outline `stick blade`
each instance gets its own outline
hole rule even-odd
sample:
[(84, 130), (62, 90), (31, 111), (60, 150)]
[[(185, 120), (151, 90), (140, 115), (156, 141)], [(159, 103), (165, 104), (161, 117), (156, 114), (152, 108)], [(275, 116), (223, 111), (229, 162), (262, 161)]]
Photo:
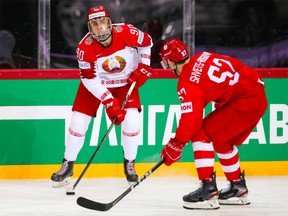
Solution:
[(77, 203), (78, 205), (88, 209), (100, 211), (107, 211), (112, 208), (113, 204), (111, 203), (106, 203), (108, 204), (96, 202), (86, 198), (82, 197), (78, 197), (77, 199)]

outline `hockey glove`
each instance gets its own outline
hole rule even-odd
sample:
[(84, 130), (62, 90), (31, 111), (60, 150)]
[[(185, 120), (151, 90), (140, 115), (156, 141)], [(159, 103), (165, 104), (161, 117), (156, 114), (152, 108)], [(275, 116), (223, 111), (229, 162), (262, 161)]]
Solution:
[(147, 65), (143, 64), (144, 63), (140, 63), (139, 62), (138, 67), (135, 71), (133, 71), (127, 81), (129, 85), (130, 84), (132, 84), (135, 80), (136, 82), (136, 87), (138, 87), (138, 88), (142, 86), (152, 74), (152, 68)]
[(101, 103), (103, 104), (107, 114), (110, 120), (113, 121), (115, 117), (116, 118), (115, 125), (120, 125), (124, 119), (127, 111), (123, 109), (123, 111), (119, 105), (119, 102), (117, 98), (110, 98), (106, 100)]
[(178, 142), (173, 138), (172, 137), (163, 149), (162, 152), (161, 157), (165, 159), (164, 164), (165, 162), (165, 165), (169, 166), (173, 163), (179, 161), (182, 155), (182, 151), (185, 145), (185, 144)]

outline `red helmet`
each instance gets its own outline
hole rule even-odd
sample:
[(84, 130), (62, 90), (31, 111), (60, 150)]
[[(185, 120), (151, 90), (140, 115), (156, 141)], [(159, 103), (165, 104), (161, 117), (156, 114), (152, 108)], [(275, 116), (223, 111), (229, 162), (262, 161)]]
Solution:
[(175, 62), (176, 63), (189, 57), (189, 53), (186, 47), (186, 46), (180, 39), (176, 38), (174, 39), (173, 39), (164, 44), (164, 45), (161, 50), (160, 55), (164, 63), (167, 65), (167, 60), (171, 60)]
[(87, 17), (87, 21), (88, 21), (95, 18), (102, 17), (109, 17), (109, 14), (107, 10), (102, 6), (97, 6), (90, 8), (88, 11)]

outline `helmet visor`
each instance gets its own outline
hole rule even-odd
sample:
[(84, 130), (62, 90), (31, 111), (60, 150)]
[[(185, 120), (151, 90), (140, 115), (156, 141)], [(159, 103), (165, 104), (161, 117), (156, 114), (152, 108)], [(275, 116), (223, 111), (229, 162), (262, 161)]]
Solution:
[(160, 62), (163, 69), (169, 69), (169, 68), (168, 64), (166, 60), (163, 60)]

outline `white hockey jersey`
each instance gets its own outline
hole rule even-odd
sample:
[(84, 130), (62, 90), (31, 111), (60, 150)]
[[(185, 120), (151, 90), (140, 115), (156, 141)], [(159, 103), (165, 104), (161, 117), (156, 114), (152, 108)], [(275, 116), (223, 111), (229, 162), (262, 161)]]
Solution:
[(138, 63), (142, 63), (150, 65), (150, 58), (152, 43), (152, 39), (146, 32), (142, 32), (131, 24), (112, 24), (112, 43), (107, 47), (103, 46), (98, 42), (88, 33), (80, 42), (76, 51), (80, 70), (81, 79), (86, 88), (95, 96), (102, 101), (104, 100), (103, 95), (107, 90), (107, 88), (114, 88), (123, 86), (127, 84), (127, 80), (131, 73), (138, 67)]

